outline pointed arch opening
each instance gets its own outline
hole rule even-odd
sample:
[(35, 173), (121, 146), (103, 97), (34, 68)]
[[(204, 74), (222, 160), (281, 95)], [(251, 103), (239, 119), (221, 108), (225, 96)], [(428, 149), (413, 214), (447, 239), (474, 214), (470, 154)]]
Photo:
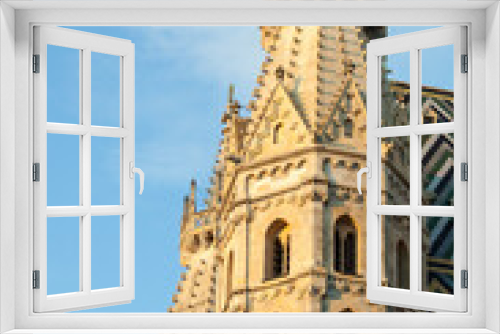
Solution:
[(335, 245), (334, 249), (335, 269), (338, 272), (348, 275), (353, 275), (357, 274), (357, 233), (356, 228), (352, 219), (349, 215), (343, 215), (337, 219), (335, 226)]
[(344, 272), (345, 274), (354, 275), (356, 272), (355, 257), (356, 240), (355, 233), (351, 232), (347, 232), (346, 237), (344, 241), (344, 250), (345, 248), (344, 257)]
[(214, 242), (214, 236), (212, 231), (208, 231), (206, 235), (205, 242), (207, 248), (211, 247)]
[(280, 143), (282, 140), (282, 134), (283, 124), (281, 123), (279, 123), (275, 125), (273, 131), (273, 143), (276, 144), (280, 144)]
[(282, 219), (275, 219), (266, 232), (265, 243), (265, 280), (271, 280), (287, 276), (290, 272), (291, 250), (291, 238), (288, 224)]
[(344, 130), (344, 137), (347, 138), (352, 138), (353, 136), (353, 130), (354, 124), (353, 126), (353, 121), (351, 118), (347, 118), (345, 121)]

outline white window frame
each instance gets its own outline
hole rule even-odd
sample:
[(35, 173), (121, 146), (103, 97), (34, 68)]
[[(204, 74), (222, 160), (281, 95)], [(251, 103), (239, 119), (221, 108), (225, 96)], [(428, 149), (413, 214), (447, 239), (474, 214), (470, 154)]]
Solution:
[[(500, 82), (500, 11), (497, 3), (476, 1), (432, 2), (421, 1), (299, 2), (243, 1), (218, 3), (214, 1), (172, 1), (167, 3), (130, 1), (119, 4), (99, 1), (79, 2), (3, 1), (0, 5), (0, 180), (0, 312), (0, 331), (15, 330), (14, 333), (38, 333), (61, 329), (67, 334), (83, 328), (89, 332), (124, 329), (129, 333), (180, 332), (179, 327), (191, 332), (244, 332), (233, 328), (247, 328), (246, 332), (287, 332), (333, 333), (350, 331), (358, 333), (414, 333), (417, 327), (419, 333), (500, 333), (500, 290), (499, 231), (500, 209), (499, 136)], [(469, 53), (470, 59), (468, 131), (471, 135), (468, 144), (470, 158), (468, 192), (470, 200), (468, 204), (468, 234), (472, 237), (468, 249), (469, 286), (468, 293), (469, 306), (467, 313), (403, 314), (232, 314), (34, 314), (31, 284), (32, 256), (32, 185), (30, 180), (32, 159), (32, 89), (31, 62), (32, 26), (36, 24), (61, 25), (165, 25), (173, 24), (194, 25), (227, 25), (236, 24), (251, 25), (441, 25), (464, 24), (469, 27)], [(489, 255), (487, 268), (484, 259), (487, 251)]]
[[(467, 130), (466, 126), (467, 104), (467, 73), (461, 73), (461, 56), (467, 54), (466, 26), (452, 26), (378, 39), (367, 45), (367, 161), (371, 169), (371, 177), (367, 179), (367, 298), (373, 303), (435, 311), (449, 311), (464, 312), (467, 308), (467, 290), (461, 288), (461, 270), (467, 270), (467, 234), (467, 182), (461, 181), (460, 164), (467, 163)], [(421, 50), (446, 45), (453, 45), (454, 118), (451, 123), (422, 124), (422, 95)], [(454, 294), (433, 293), (422, 291), (422, 250), (421, 223), (424, 216), (431, 217), (454, 217), (453, 229), (454, 251), (453, 262), (454, 270)], [(454, 133), (454, 145), (453, 154), (455, 170), (454, 175), (454, 206), (422, 206), (422, 167), (421, 136), (428, 134), (447, 134)], [(381, 123), (382, 109), (382, 57), (402, 53), (409, 53), (410, 93), (410, 116), (407, 125), (382, 127)], [(409, 270), (410, 286), (408, 290), (382, 286), (383, 268), (383, 255), (382, 216), (409, 216), (409, 251), (410, 263)], [(410, 140), (409, 156), (410, 192), (408, 205), (382, 205), (382, 164), (381, 139), (390, 137), (404, 137)]]
[[(33, 149), (34, 161), (39, 164), (39, 181), (33, 184), (34, 200), (34, 270), (39, 270), (39, 288), (34, 290), (34, 312), (58, 312), (85, 309), (97, 306), (128, 303), (133, 300), (135, 290), (134, 247), (135, 181), (130, 176), (135, 154), (134, 97), (134, 44), (127, 40), (104, 36), (57, 27), (34, 26), (34, 54), (39, 55), (39, 73), (33, 76), (34, 88), (34, 145)], [(78, 50), (80, 61), (80, 124), (70, 124), (47, 122), (47, 45), (54, 45)], [(47, 222), (49, 217), (79, 217), (80, 254), (79, 273), (79, 291), (75, 292), (51, 295), (47, 295)], [(47, 135), (49, 134), (79, 135), (80, 204), (76, 206), (47, 206)], [(91, 235), (92, 217), (116, 215), (120, 217), (119, 237), (120, 241), (120, 286), (105, 289), (91, 290)], [(93, 52), (118, 56), (120, 63), (120, 94), (119, 127), (92, 126), (91, 117), (91, 58)], [(120, 205), (91, 205), (91, 158), (92, 138), (106, 137), (119, 139), (120, 151)]]

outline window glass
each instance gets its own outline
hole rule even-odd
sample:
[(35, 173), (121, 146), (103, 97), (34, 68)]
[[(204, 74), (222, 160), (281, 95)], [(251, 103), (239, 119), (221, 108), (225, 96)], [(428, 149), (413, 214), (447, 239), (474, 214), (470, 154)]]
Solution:
[(410, 170), (410, 137), (390, 137), (381, 139), (382, 166), (381, 181), (381, 205), (409, 205), (410, 201), (409, 190), (410, 186), (409, 182)]
[(382, 76), (381, 87), (382, 100), (381, 107), (381, 127), (396, 126), (402, 126), (409, 125), (410, 87), (409, 79), (410, 67), (410, 52), (394, 54), (381, 57), (381, 68), (385, 76)]
[(454, 265), (453, 261), (454, 249), (454, 221), (453, 217), (421, 217), (422, 235), (422, 287), (422, 291), (432, 292), (446, 294), (453, 294), (454, 290)]
[(425, 135), (421, 136), (422, 146), (421, 152), (422, 174), (422, 205), (445, 206), (454, 206), (454, 133), (445, 134)]
[(117, 127), (120, 127), (121, 114), (121, 90), (120, 57), (112, 55), (102, 54), (103, 53), (92, 52), (91, 58), (92, 63), (91, 100), (91, 106), (92, 110), (91, 115), (91, 121), (92, 125)]
[(80, 124), (80, 51), (81, 50), (52, 45), (47, 45), (47, 122)]
[(80, 291), (80, 217), (49, 217), (47, 220), (47, 293), (48, 295), (76, 292)]
[(387, 287), (410, 290), (410, 234), (409, 217), (405, 216), (381, 216), (381, 247), (382, 251), (381, 256), (383, 273), (381, 274), (382, 280), (380, 284)]
[(75, 206), (80, 205), (80, 137), (75, 135), (55, 134), (48, 133), (47, 136), (47, 206)]
[(422, 92), (421, 111), (421, 116), (420, 120), (421, 124), (427, 124), (453, 122), (454, 72), (454, 50), (453, 45), (434, 47), (420, 50), (421, 58), (421, 88)]
[(121, 156), (121, 138), (98, 137), (94, 136), (91, 139), (92, 155), (91, 159), (92, 167), (92, 198), (91, 196), (92, 205), (119, 205), (121, 202), (120, 196)]
[(93, 216), (91, 220), (91, 238), (92, 260), (91, 258), (92, 269), (91, 286), (92, 290), (99, 289), (116, 287), (120, 287), (120, 250), (121, 216)]

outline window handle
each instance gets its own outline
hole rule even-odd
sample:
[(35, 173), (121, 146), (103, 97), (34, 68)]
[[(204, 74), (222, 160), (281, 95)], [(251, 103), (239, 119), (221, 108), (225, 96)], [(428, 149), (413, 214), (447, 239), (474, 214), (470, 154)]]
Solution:
[(363, 173), (365, 173), (367, 174), (367, 178), (370, 179), (371, 177), (371, 162), (367, 162), (367, 167), (363, 168), (360, 169), (357, 173), (357, 187), (359, 194), (362, 194), (361, 187), (362, 182), (361, 179)]
[(144, 188), (144, 183), (145, 175), (143, 171), (139, 168), (134, 167), (134, 163), (130, 161), (129, 166), (129, 175), (131, 179), (135, 179), (134, 178), (135, 173), (138, 173), (140, 177), (140, 190), (139, 194), (142, 195)]

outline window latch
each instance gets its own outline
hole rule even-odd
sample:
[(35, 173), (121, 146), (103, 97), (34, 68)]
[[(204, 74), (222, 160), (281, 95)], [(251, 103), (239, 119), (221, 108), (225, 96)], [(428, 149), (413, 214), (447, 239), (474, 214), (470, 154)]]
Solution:
[(140, 177), (140, 190), (139, 194), (142, 195), (144, 188), (144, 183), (145, 175), (143, 171), (139, 168), (134, 167), (134, 162), (131, 161), (129, 164), (129, 176), (131, 179), (135, 179), (134, 178), (135, 173), (138, 173)]
[(360, 169), (357, 173), (357, 187), (359, 194), (362, 194), (361, 187), (361, 182), (362, 184), (361, 178), (363, 173), (365, 173), (367, 174), (367, 178), (370, 179), (372, 174), (371, 171), (371, 162), (368, 161), (367, 163), (367, 167), (363, 168)]

